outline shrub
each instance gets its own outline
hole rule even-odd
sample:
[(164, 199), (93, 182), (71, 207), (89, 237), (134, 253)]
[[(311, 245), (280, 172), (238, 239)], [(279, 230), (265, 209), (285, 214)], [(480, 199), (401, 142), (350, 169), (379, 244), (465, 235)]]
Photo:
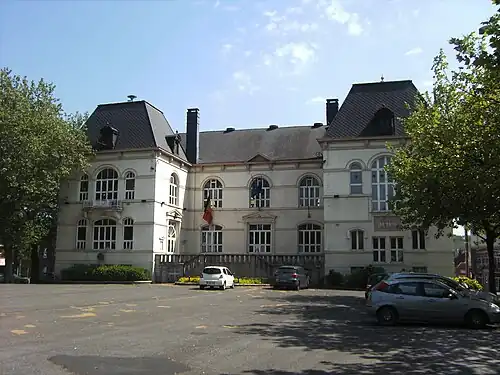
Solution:
[(452, 278), (456, 281), (467, 286), (471, 289), (476, 290), (483, 290), (483, 286), (476, 280), (468, 277), (466, 276), (460, 276)]
[(78, 264), (61, 271), (61, 279), (68, 281), (145, 281), (151, 279), (149, 271), (143, 268), (126, 265), (86, 265)]
[(198, 283), (201, 277), (197, 276), (188, 277), (190, 276), (187, 277), (180, 277), (177, 281), (177, 282), (182, 283), (186, 283), (193, 282)]
[(330, 270), (330, 271), (327, 277), (327, 285), (336, 287), (337, 286), (341, 286), (343, 285), (345, 280), (344, 275), (339, 272), (333, 271), (335, 270)]

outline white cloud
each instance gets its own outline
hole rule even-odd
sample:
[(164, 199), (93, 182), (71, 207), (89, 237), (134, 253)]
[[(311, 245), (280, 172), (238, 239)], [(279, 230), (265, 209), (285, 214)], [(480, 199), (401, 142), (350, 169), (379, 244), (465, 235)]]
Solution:
[(292, 64), (296, 64), (300, 63), (304, 64), (310, 62), (315, 58), (316, 52), (314, 46), (311, 44), (303, 42), (291, 42), (280, 47), (275, 50), (275, 56), (289, 58), (289, 60)]
[[(318, 24), (314, 22), (301, 22), (297, 19), (290, 19), (290, 15), (297, 14), (298, 14), (296, 9), (302, 9), (300, 8), (288, 8), (285, 12), (290, 14), (288, 15), (278, 15), (278, 12), (274, 10), (272, 11), (266, 11), (262, 14), (268, 18), (268, 22), (264, 27), (267, 31), (271, 32), (275, 32), (286, 36), (289, 32), (307, 32), (316, 31), (318, 28)], [(295, 9), (291, 12), (290, 9)]]
[(215, 5), (214, 3), (214, 8), (218, 8), (220, 5), (220, 0), (216, 0)]
[(307, 99), (307, 104), (311, 104), (324, 103), (326, 102), (326, 98), (321, 96), (318, 96), (311, 98), (308, 100)]
[(303, 13), (303, 9), (299, 7), (290, 7), (285, 10), (286, 13), (291, 14), (301, 14)]
[(228, 43), (227, 43), (222, 46), (222, 50), (223, 54), (227, 55), (228, 54), (230, 53), (234, 46), (232, 44)]
[(349, 34), (355, 36), (361, 35), (363, 33), (364, 29), (360, 21), (358, 13), (352, 13), (347, 11), (338, 0), (319, 0), (318, 7), (323, 11), (325, 16), (330, 20), (346, 26)]
[(249, 74), (243, 71), (237, 71), (233, 73), (233, 79), (235, 82), (239, 91), (245, 92), (251, 95), (255, 92), (259, 90), (260, 88), (254, 84)]
[(421, 54), (423, 51), (423, 49), (419, 47), (415, 47), (417, 48), (414, 48), (410, 50), (408, 50), (405, 54), (406, 56), (415, 55)]

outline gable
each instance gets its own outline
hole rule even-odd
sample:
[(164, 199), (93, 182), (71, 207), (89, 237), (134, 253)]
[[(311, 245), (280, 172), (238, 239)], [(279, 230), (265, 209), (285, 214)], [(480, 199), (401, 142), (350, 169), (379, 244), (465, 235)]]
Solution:
[(277, 218), (277, 216), (264, 212), (256, 212), (249, 214), (242, 217), (243, 221), (248, 222), (275, 222)]
[(247, 161), (250, 163), (265, 163), (270, 161), (270, 158), (267, 157), (259, 153), (259, 154), (256, 155)]

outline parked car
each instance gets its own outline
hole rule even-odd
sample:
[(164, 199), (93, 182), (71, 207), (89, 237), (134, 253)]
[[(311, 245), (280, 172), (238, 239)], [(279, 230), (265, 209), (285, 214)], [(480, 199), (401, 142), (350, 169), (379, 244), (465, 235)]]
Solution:
[(310, 283), (310, 278), (307, 271), (301, 266), (288, 266), (284, 265), (286, 266), (281, 266), (275, 271), (274, 276), (271, 280), (271, 285), (275, 288), (292, 288), (296, 290), (300, 290), (302, 288), (308, 288)]
[(206, 287), (213, 288), (218, 288), (224, 290), (227, 288), (234, 288), (234, 275), (227, 267), (219, 266), (208, 266), (204, 268), (200, 277), (199, 285), (200, 289), (205, 289)]
[(376, 273), (371, 275), (370, 275), (368, 279), (365, 294), (365, 299), (368, 298), (368, 294), (372, 287), (379, 283), (381, 281), (387, 279), (390, 275), (387, 273)]
[(403, 273), (398, 273), (392, 274), (382, 280), (409, 279), (420, 278), (431, 279), (435, 279), (443, 283), (449, 287), (463, 293), (467, 293), (496, 304), (500, 306), (500, 298), (494, 294), (486, 291), (480, 291), (469, 289), (467, 285), (462, 284), (451, 278), (443, 276), (436, 274), (432, 274), (401, 272)]
[(380, 282), (370, 291), (366, 303), (369, 310), (374, 314), (381, 325), (394, 325), (402, 321), (460, 323), (476, 329), (483, 328), (488, 324), (500, 323), (500, 306), (468, 293), (464, 293), (449, 287), (437, 279), (427, 278), (402, 278), (400, 279), (388, 279)]

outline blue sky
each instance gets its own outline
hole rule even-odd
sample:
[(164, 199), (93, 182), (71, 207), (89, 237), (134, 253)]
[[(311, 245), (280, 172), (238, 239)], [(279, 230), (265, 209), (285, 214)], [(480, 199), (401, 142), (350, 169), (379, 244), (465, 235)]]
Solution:
[(238, 128), (259, 127), (270, 124), (291, 125), (325, 121), (324, 100), (328, 97), (344, 99), (353, 82), (378, 81), (383, 73), (385, 80), (412, 79), (420, 90), (428, 89), (432, 78), (430, 70), (433, 58), (442, 46), (451, 53), (446, 40), (476, 29), (495, 10), (489, 0), (277, 0), (258, 1), (232, 0), (108, 1), (19, 1), (3, 0), (0, 4), (0, 66), (8, 66), (17, 74), (26, 75), (31, 79), (43, 78), (57, 85), (56, 95), (60, 98), (66, 111), (91, 111), (100, 103), (124, 101), (129, 93), (148, 101), (162, 110), (173, 127), (180, 131), (184, 130), (186, 108), (199, 107), (202, 130), (221, 129), (231, 126)]

